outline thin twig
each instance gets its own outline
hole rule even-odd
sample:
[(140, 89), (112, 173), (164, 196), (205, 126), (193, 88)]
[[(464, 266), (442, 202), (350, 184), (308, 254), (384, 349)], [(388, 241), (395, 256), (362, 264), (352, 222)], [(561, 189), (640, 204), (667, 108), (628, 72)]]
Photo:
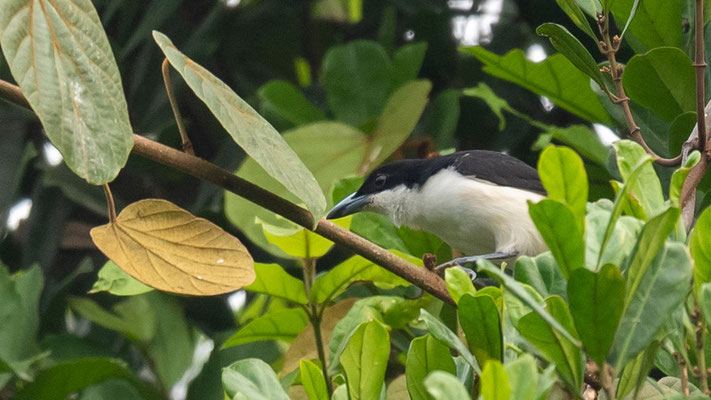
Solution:
[(115, 223), (117, 218), (116, 213), (115, 207), (115, 203), (110, 189), (108, 183), (103, 185), (103, 188), (107, 202), (107, 206), (109, 218), (110, 223)]
[(195, 154), (192, 142), (190, 140), (185, 127), (183, 121), (176, 99), (170, 73), (170, 65), (169, 61), (166, 57), (162, 64), (162, 73), (165, 87), (174, 116), (177, 124), (181, 139), (181, 146), (185, 152), (191, 155)]
[(602, 15), (598, 15), (597, 24), (603, 40), (597, 44), (601, 53), (606, 56), (609, 62), (609, 70), (617, 93), (613, 94), (607, 91), (611, 101), (617, 104), (622, 108), (625, 121), (629, 131), (629, 137), (643, 147), (648, 154), (651, 155), (655, 163), (665, 166), (675, 166), (680, 165), (682, 159), (681, 155), (670, 159), (662, 157), (657, 154), (650, 148), (641, 134), (640, 127), (636, 124), (629, 105), (630, 99), (626, 94), (622, 82), (622, 76), (623, 66), (618, 64), (616, 58), (616, 53), (621, 43), (621, 39), (616, 34), (611, 40), (609, 32), (609, 19)]
[(704, 5), (703, 0), (696, 0), (695, 5), (695, 57), (693, 65), (695, 69), (696, 97), (697, 122), (699, 129), (699, 149), (703, 154), (708, 149), (705, 116), (704, 104), (705, 100), (705, 86), (704, 77), (706, 64), (704, 54), (704, 18), (703, 11)]
[[(201, 158), (187, 154), (134, 133), (134, 146), (131, 152), (184, 172), (199, 179), (210, 182), (244, 198), (324, 237), (379, 265), (449, 304), (455, 304), (448, 292), (445, 283), (436, 273), (417, 266), (397, 256), (385, 249), (327, 220), (320, 220), (314, 229), (313, 216), (309, 211), (231, 173)], [(23, 97), (19, 87), (8, 83), (4, 85), (0, 84), (0, 97), (19, 105), (28, 106), (27, 102), (13, 101)]]
[(679, 366), (681, 375), (680, 379), (681, 383), (681, 389), (682, 393), (685, 397), (689, 397), (689, 382), (688, 371), (686, 362), (682, 356), (677, 352), (675, 352), (674, 355)]

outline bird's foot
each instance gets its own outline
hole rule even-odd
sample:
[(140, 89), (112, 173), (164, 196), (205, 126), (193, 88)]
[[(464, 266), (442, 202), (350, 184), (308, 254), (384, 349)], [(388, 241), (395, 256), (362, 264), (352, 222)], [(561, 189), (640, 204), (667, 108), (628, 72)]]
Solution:
[(441, 275), (443, 274), (446, 269), (455, 266), (457, 266), (461, 268), (471, 276), (473, 275), (473, 280), (476, 276), (476, 273), (471, 269), (462, 267), (465, 265), (476, 262), (483, 259), (490, 260), (501, 260), (514, 257), (519, 254), (515, 252), (496, 252), (488, 254), (474, 256), (460, 257), (441, 264), (435, 267), (434, 271)]

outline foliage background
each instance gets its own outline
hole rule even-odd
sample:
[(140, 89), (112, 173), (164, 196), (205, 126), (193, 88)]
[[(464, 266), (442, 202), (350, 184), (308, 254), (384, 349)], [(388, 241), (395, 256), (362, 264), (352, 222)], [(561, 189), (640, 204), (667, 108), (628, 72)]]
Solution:
[[(540, 123), (562, 127), (586, 122), (526, 90), (482, 72), (482, 64), (470, 55), (457, 51), (460, 45), (484, 45), (487, 50), (500, 55), (514, 48), (529, 49), (529, 55), (554, 53), (547, 39), (535, 35), (536, 26), (552, 21), (576, 30), (558, 7), (527, 0), (437, 0), (364, 0), (358, 8), (363, 15), (348, 15), (348, 4), (360, 2), (335, 0), (313, 1), (247, 0), (237, 1), (125, 0), (95, 0), (95, 4), (114, 51), (120, 69), (134, 131), (178, 148), (179, 138), (159, 71), (163, 56), (150, 35), (153, 29), (166, 33), (184, 53), (216, 74), (282, 131), (294, 125), (271, 112), (257, 93), (270, 80), (281, 79), (300, 85), (310, 101), (327, 110), (320, 73), (324, 57), (333, 47), (361, 39), (377, 41), (390, 54), (407, 43), (426, 43), (427, 49), (419, 76), (433, 83), (429, 106), (400, 157), (423, 155), (429, 150), (481, 148), (505, 151), (534, 165), (538, 152), (531, 150), (543, 131)], [(158, 320), (156, 342), (139, 349), (125, 340), (126, 331), (104, 329), (68, 310), (88, 297), (108, 309), (119, 300), (107, 294), (88, 294), (105, 259), (92, 245), (87, 230), (107, 220), (101, 189), (87, 185), (61, 164), (55, 165), (40, 125), (33, 115), (3, 102), (0, 106), (0, 207), (3, 224), (0, 228), (0, 259), (13, 272), (40, 266), (44, 285), (39, 301), (37, 345), (58, 360), (70, 361), (80, 356), (110, 356), (124, 359), (134, 369), (140, 371), (148, 353), (166, 382), (176, 383), (191, 363), (199, 332), (219, 343), (250, 317), (246, 312), (259, 313), (259, 307), (232, 309), (227, 296), (192, 298), (162, 295), (146, 306)], [(212, 221), (242, 239), (258, 262), (274, 262), (274, 257), (253, 244), (227, 220), (223, 212), (223, 190), (133, 155), (112, 187), (118, 208), (143, 198), (164, 198)], [(205, 107), (174, 74), (180, 105), (198, 155), (234, 171), (245, 157)], [(195, 380), (183, 389), (189, 398), (223, 398), (219, 368), (244, 357), (259, 357), (270, 363), (278, 359), (281, 349), (273, 342), (261, 342), (222, 351), (215, 350)], [(525, 118), (504, 113), (504, 124), (481, 98), (460, 95), (459, 89), (473, 87), (483, 82)], [(591, 200), (610, 195), (607, 170), (598, 165), (586, 164), (591, 182)], [(5, 223), (12, 207), (29, 202), (32, 206), (27, 219), (9, 230)], [(349, 255), (337, 248), (319, 261), (318, 270), (326, 270)], [(115, 382), (98, 385), (82, 398), (118, 390), (101, 385), (119, 385)], [(310, 66), (310, 80), (298, 75), (298, 59)], [(0, 78), (11, 80), (7, 67), (0, 58)], [(624, 61), (633, 53), (624, 47), (619, 57)], [(592, 42), (583, 42), (596, 55)], [(332, 10), (315, 15), (314, 9)]]

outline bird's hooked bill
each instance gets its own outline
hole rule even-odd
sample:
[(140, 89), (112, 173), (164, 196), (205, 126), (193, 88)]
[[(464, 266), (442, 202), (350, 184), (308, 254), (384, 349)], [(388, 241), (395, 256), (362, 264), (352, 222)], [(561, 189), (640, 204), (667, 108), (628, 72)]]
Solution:
[(334, 219), (344, 217), (352, 214), (362, 210), (363, 207), (368, 203), (369, 199), (369, 195), (357, 195), (357, 193), (353, 193), (348, 196), (335, 205), (331, 211), (328, 214), (326, 218), (329, 219)]

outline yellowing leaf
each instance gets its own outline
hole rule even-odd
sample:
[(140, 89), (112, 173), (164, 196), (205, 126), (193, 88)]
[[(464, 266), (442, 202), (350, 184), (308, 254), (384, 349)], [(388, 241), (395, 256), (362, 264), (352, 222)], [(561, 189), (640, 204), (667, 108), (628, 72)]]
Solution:
[(91, 236), (98, 248), (128, 274), (140, 281), (159, 290), (188, 295), (214, 295), (233, 291), (252, 283), (255, 278), (252, 258), (240, 241), (209, 221), (197, 217), (167, 201), (148, 198), (125, 207), (115, 222), (92, 229)]

